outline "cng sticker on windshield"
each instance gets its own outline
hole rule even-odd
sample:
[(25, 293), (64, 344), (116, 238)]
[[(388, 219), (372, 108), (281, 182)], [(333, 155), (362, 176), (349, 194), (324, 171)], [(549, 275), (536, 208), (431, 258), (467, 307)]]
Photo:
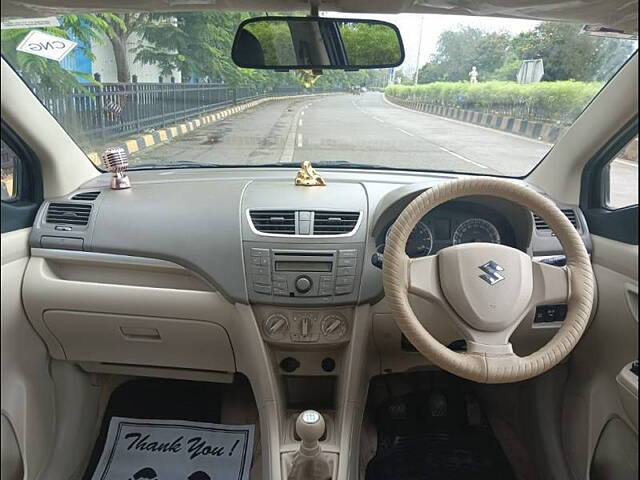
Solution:
[(76, 47), (77, 43), (70, 40), (45, 33), (37, 30), (33, 30), (27, 35), (17, 47), (17, 51), (31, 54), (58, 61), (60, 61)]

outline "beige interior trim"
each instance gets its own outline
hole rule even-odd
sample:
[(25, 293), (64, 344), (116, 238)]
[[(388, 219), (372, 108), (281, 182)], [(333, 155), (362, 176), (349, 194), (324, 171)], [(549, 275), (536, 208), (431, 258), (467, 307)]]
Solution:
[(593, 100), (568, 131), (549, 152), (545, 158), (527, 178), (528, 182), (539, 187), (558, 202), (579, 205), (582, 172), (586, 164), (601, 147), (638, 113), (638, 52), (636, 52), (620, 71)]
[(1, 247), (2, 266), (0, 279), (1, 367), (2, 386), (1, 395), (2, 415), (10, 425), (6, 425), (3, 429), (10, 426), (15, 436), (19, 457), (17, 461), (23, 468), (24, 478), (34, 478), (44, 470), (54, 445), (55, 429), (55, 387), (49, 371), (49, 358), (46, 348), (26, 318), (22, 303), (20, 290), (26, 265), (29, 259), (28, 241), (31, 229), (29, 228), (2, 234)]
[(1, 62), (1, 117), (33, 151), (38, 158), (42, 171), (44, 195), (47, 198), (64, 195), (74, 190), (81, 184), (101, 174), (82, 151), (9, 65), (2, 57)]
[[(440, 184), (422, 193), (405, 208), (391, 228), (385, 250), (383, 277), (385, 293), (397, 325), (421, 354), (440, 367), (458, 376), (483, 383), (502, 383), (519, 381), (534, 377), (558, 364), (575, 346), (584, 332), (589, 321), (594, 300), (595, 288), (589, 255), (578, 233), (554, 202), (522, 184), (502, 179), (487, 177), (468, 177)], [(500, 197), (525, 206), (543, 218), (556, 234), (564, 249), (567, 261), (569, 289), (567, 314), (562, 326), (550, 342), (533, 354), (521, 358), (507, 351), (486, 349), (483, 353), (462, 354), (452, 351), (438, 342), (422, 325), (411, 308), (408, 295), (414, 275), (410, 269), (411, 263), (405, 253), (406, 241), (416, 223), (432, 209), (443, 203), (462, 196), (483, 194)], [(468, 291), (474, 284), (469, 283), (458, 294), (472, 299), (480, 296), (478, 292)], [(474, 335), (481, 331), (486, 339), (492, 339), (482, 331), (483, 326), (476, 326), (475, 330), (467, 326), (463, 332)], [(543, 279), (545, 290), (553, 291), (558, 284), (559, 275), (548, 286)], [(518, 323), (530, 309), (526, 307), (512, 312), (519, 316)], [(432, 269), (427, 269), (423, 275), (434, 274)], [(484, 249), (488, 248), (486, 244), (477, 244), (478, 248)], [(470, 319), (459, 320), (459, 326)], [(428, 290), (433, 294), (437, 285)], [(460, 299), (454, 298), (454, 302), (458, 303)], [(468, 250), (472, 252), (473, 244)]]

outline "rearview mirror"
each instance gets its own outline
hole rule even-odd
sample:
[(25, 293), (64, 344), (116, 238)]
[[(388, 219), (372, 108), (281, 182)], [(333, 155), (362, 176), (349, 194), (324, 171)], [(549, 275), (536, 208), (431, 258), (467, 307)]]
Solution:
[(404, 49), (399, 30), (395, 25), (377, 20), (315, 17), (263, 17), (250, 19), (241, 23), (236, 34), (232, 50), (232, 58), (236, 65), (247, 68), (285, 70), (300, 69), (342, 69), (349, 70), (396, 67), (404, 61)]

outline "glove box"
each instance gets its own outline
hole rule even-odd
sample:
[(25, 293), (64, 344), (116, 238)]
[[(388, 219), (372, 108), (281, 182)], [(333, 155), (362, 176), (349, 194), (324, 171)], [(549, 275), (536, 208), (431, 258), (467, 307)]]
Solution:
[(56, 339), (67, 360), (82, 362), (95, 362), (113, 364), (161, 367), (229, 372), (235, 371), (235, 363), (231, 345), (226, 330), (214, 322), (180, 319), (60, 310), (48, 310), (43, 313), (43, 322)]

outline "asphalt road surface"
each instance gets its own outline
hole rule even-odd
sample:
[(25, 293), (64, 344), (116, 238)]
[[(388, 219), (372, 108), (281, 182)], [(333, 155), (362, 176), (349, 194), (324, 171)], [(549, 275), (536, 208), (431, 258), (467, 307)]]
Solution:
[(163, 164), (182, 161), (253, 165), (272, 163), (337, 161), (402, 168), (483, 173), (488, 174), (522, 175), (531, 170), (550, 148), (549, 144), (470, 124), (412, 111), (387, 103), (381, 93), (370, 92), (359, 95), (343, 94), (320, 97), (300, 98), (276, 102), (268, 102), (165, 143), (142, 151), (130, 158), (132, 166), (144, 163), (158, 163)]

